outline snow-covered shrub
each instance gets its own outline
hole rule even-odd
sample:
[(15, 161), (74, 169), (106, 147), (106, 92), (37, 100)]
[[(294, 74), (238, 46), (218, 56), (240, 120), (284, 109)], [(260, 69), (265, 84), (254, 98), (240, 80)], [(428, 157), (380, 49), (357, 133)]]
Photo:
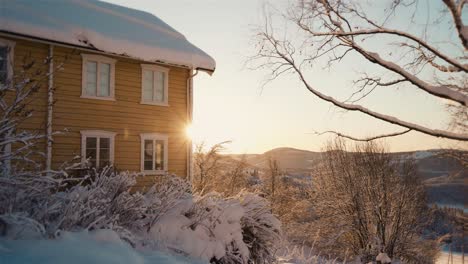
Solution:
[(89, 169), (86, 174), (80, 177), (72, 177), (64, 172), (55, 172), (44, 175), (32, 172), (26, 173), (11, 173), (0, 178), (0, 224), (5, 230), (15, 229), (13, 222), (25, 227), (27, 223), (36, 223), (41, 226), (43, 237), (55, 237), (62, 231), (72, 231), (106, 229), (111, 229), (118, 233), (120, 237), (134, 246), (142, 243), (146, 239), (144, 235), (158, 219), (162, 215), (182, 201), (184, 197), (190, 197), (190, 185), (182, 179), (171, 175), (161, 176), (161, 183), (153, 185), (146, 193), (132, 192), (131, 188), (135, 185), (137, 175), (126, 172), (115, 172), (111, 166), (98, 171)]
[(339, 262), (335, 259), (330, 259), (324, 258), (316, 254), (313, 248), (302, 245), (290, 245), (286, 240), (281, 249), (278, 253), (276, 261), (273, 263), (282, 264), (331, 264), (348, 263), (347, 261)]
[(215, 192), (201, 196), (192, 194), (188, 183), (180, 178), (168, 175), (160, 177), (159, 182), (143, 193), (130, 191), (136, 182), (137, 175), (126, 172), (117, 172), (110, 168), (105, 168), (99, 171), (90, 171), (81, 177), (75, 178), (63, 172), (45, 175), (25, 174), (12, 174), (7, 177), (0, 177), (0, 234), (11, 239), (30, 238), (50, 238), (59, 239), (64, 232), (73, 232), (105, 230), (112, 230), (123, 240), (136, 248), (162, 249), (214, 263), (269, 263), (273, 260), (277, 241), (280, 241), (280, 223), (273, 215), (267, 201), (257, 195), (243, 192), (234, 197), (225, 198)]
[[(53, 237), (61, 230), (101, 229), (106, 228), (112, 229), (128, 235), (127, 229), (137, 229), (146, 208), (143, 202), (143, 195), (138, 193), (130, 194), (130, 188), (135, 184), (135, 177), (126, 173), (114, 173), (110, 168), (106, 168), (94, 175), (86, 175), (81, 178), (72, 178), (63, 172), (51, 173), (44, 175), (32, 172), (26, 172), (17, 174), (13, 172), (0, 178), (0, 218), (4, 220), (6, 226), (13, 227), (12, 222), (8, 223), (5, 219), (17, 218), (21, 215), (22, 219), (29, 219), (43, 225), (44, 235), (48, 237)], [(73, 182), (72, 187), (67, 183)]]
[(205, 261), (215, 261), (218, 263), (247, 263), (249, 256), (249, 251), (243, 240), (242, 234), (241, 219), (244, 214), (243, 209), (237, 201), (232, 199), (225, 199), (215, 193), (210, 193), (204, 196), (198, 196), (188, 197), (161, 217), (151, 229), (151, 233), (154, 239), (157, 239), (163, 243), (166, 248), (178, 251), (199, 258)]
[(256, 263), (271, 263), (275, 258), (275, 252), (278, 248), (278, 244), (281, 239), (281, 222), (272, 214), (269, 202), (264, 198), (252, 193), (244, 192), (240, 192), (236, 197), (244, 210), (244, 215), (241, 220), (244, 241), (249, 248), (252, 260)]
[(243, 192), (234, 197), (224, 198), (218, 193), (209, 193), (203, 196), (188, 197), (161, 217), (151, 229), (152, 238), (159, 240), (168, 249), (215, 263), (270, 263), (274, 260), (274, 256), (277, 244), (280, 240), (280, 222), (271, 212), (271, 208), (266, 200), (254, 194)]
[(379, 253), (376, 258), (376, 261), (379, 263), (384, 264), (388, 264), (392, 262), (392, 261), (388, 256), (386, 253)]

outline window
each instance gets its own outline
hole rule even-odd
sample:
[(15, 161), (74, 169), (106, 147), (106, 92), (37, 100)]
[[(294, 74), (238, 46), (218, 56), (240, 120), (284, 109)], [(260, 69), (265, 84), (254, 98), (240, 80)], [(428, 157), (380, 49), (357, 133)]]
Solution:
[(114, 100), (114, 94), (115, 96), (114, 88), (115, 64), (116, 60), (106, 57), (98, 55), (82, 54), (83, 61), (82, 68), (82, 98), (87, 98), (107, 100)]
[(168, 75), (169, 69), (154, 65), (142, 64), (142, 95), (141, 104), (148, 104), (168, 106)]
[(147, 173), (161, 173), (167, 171), (168, 157), (168, 136), (162, 134), (152, 133), (150, 134), (141, 134), (141, 171)]
[(6, 40), (4, 39), (0, 39), (0, 85), (5, 85), (9, 79), (13, 78), (13, 54), (15, 43), (12, 41)]
[(112, 164), (114, 160), (114, 139), (116, 133), (112, 132), (103, 131), (95, 130), (88, 130), (84, 131), (81, 131), (81, 153), (82, 161), (83, 165), (87, 165), (89, 167), (101, 168), (106, 166)]

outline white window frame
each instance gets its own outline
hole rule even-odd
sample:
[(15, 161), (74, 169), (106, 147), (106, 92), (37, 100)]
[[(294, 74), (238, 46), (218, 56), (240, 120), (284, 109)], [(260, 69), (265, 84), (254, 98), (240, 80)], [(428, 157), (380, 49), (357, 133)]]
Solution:
[(96, 144), (96, 158), (97, 166), (99, 169), (100, 156), (99, 158), (100, 153), (99, 138), (109, 138), (110, 140), (110, 148), (109, 146), (110, 151), (109, 160), (112, 165), (114, 162), (115, 137), (116, 133), (116, 132), (105, 131), (101, 130), (82, 130), (81, 132), (80, 130), (81, 138), (81, 161), (83, 168), (86, 164), (86, 139), (89, 137), (94, 137), (98, 138)]
[[(1, 38), (0, 39), (0, 46), (9, 48), (7, 56), (8, 56), (7, 67), (7, 80), (11, 80), (13, 78), (13, 74), (14, 56), (14, 50), (16, 42), (9, 40)], [(3, 83), (0, 83), (0, 87), (2, 87), (6, 84)]]
[[(163, 106), (169, 106), (168, 102), (169, 80), (169, 68), (167, 68), (152, 64), (141, 64), (141, 99), (140, 104), (145, 104)], [(143, 93), (144, 73), (145, 70), (149, 70), (155, 72), (160, 72), (165, 74), (164, 91), (164, 98), (163, 102), (160, 102), (152, 100), (145, 100), (144, 97)], [(156, 91), (154, 90), (156, 89), (155, 84), (155, 80), (153, 80), (153, 95)]]
[[(82, 91), (81, 98), (94, 99), (115, 101), (115, 65), (117, 60), (107, 57), (99, 55), (91, 54), (81, 54), (82, 58)], [(96, 89), (99, 89), (100, 79), (100, 64), (105, 63), (110, 64), (110, 80), (109, 82), (110, 92), (109, 96), (98, 96), (98, 91), (96, 90), (96, 96), (86, 94), (87, 78), (87, 71), (86, 66), (88, 61), (92, 61), (97, 62), (96, 77), (96, 82), (97, 86)]]
[[(141, 153), (140, 157), (141, 161), (141, 172), (144, 174), (156, 175), (161, 174), (165, 174), (168, 170), (168, 139), (168, 135), (159, 133), (142, 133), (141, 135), (140, 133), (141, 143)], [(164, 170), (145, 170), (144, 167), (144, 150), (145, 146), (144, 144), (145, 140), (153, 140), (153, 144), (155, 140), (160, 140), (164, 142), (164, 155), (163, 159), (164, 165)], [(155, 149), (154, 144), (153, 146), (153, 163), (154, 165), (155, 153)]]

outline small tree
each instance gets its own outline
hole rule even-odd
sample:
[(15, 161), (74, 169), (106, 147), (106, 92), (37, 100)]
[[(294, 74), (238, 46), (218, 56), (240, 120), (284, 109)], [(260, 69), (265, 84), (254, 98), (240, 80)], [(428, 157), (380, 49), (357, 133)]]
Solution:
[(209, 192), (215, 184), (215, 178), (219, 175), (220, 171), (220, 161), (223, 157), (219, 154), (225, 149), (224, 145), (229, 142), (225, 141), (214, 145), (207, 151), (204, 150), (205, 144), (203, 143), (199, 144), (195, 147), (194, 160), (194, 167), (193, 180), (192, 184), (195, 191), (203, 194)]
[(322, 165), (314, 177), (313, 209), (318, 219), (317, 224), (319, 235), (318, 247), (325, 252), (340, 258), (346, 258), (360, 256), (362, 261), (372, 261), (380, 253), (386, 253), (390, 258), (401, 259), (408, 263), (431, 263), (437, 251), (431, 241), (423, 239), (422, 234), (428, 215), (424, 187), (416, 174), (414, 166), (411, 162), (400, 163), (396, 162), (385, 152), (384, 148), (372, 143), (356, 145), (350, 153), (341, 140), (327, 146), (327, 151), (323, 156)]
[[(21, 129), (20, 125), (33, 115), (33, 108), (29, 105), (37, 99), (35, 95), (44, 83), (46, 83), (50, 73), (45, 72), (46, 67), (50, 62), (51, 58), (47, 58), (43, 63), (39, 63), (33, 58), (27, 56), (20, 61), (19, 70), (15, 71), (15, 75), (8, 78), (0, 85), (0, 164), (2, 170), (0, 173), (7, 174), (11, 172), (10, 168), (20, 161), (21, 168), (27, 164), (38, 166), (40, 165), (31, 155), (43, 153), (35, 148), (38, 142), (46, 137), (41, 131), (36, 131)], [(13, 65), (8, 65), (8, 67), (13, 67)]]
[(235, 160), (232, 165), (227, 168), (226, 176), (228, 177), (228, 184), (225, 188), (224, 194), (228, 196), (234, 195), (238, 193), (243, 189), (247, 187), (247, 175), (246, 171), (247, 165), (246, 157), (247, 156), (243, 155), (239, 160)]

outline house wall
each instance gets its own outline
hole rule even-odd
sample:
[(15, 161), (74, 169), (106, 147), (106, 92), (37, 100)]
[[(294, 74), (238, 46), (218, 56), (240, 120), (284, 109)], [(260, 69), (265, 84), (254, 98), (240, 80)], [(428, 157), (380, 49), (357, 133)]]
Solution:
[[(189, 69), (160, 65), (170, 69), (169, 73), (168, 100), (169, 106), (161, 106), (140, 104), (141, 96), (141, 62), (136, 60), (111, 56), (107, 56), (117, 60), (115, 67), (115, 101), (80, 98), (82, 90), (82, 60), (81, 53), (93, 54), (90, 52), (69, 48), (54, 46), (54, 59), (55, 67), (63, 62), (63, 69), (54, 73), (54, 83), (55, 91), (54, 95), (53, 126), (54, 131), (68, 131), (62, 134), (54, 136), (52, 159), (52, 167), (57, 168), (65, 162), (70, 161), (81, 152), (81, 139), (80, 130), (103, 130), (117, 133), (115, 138), (114, 163), (118, 170), (140, 171), (141, 157), (141, 149), (140, 133), (161, 133), (169, 135), (168, 146), (168, 172), (181, 176), (186, 176), (188, 140), (185, 135), (185, 127), (188, 121), (187, 112), (187, 92), (186, 88)], [(46, 58), (48, 50), (48, 45), (22, 40), (16, 40), (15, 52), (15, 63), (24, 55), (28, 54), (40, 61)], [(38, 95), (37, 106), (34, 107), (36, 114), (25, 126), (32, 129), (45, 128), (47, 95), (46, 82)], [(144, 185), (145, 179), (138, 184)]]
[[(27, 106), (25, 110), (31, 112), (31, 116), (17, 126), (19, 130), (27, 130), (42, 136), (46, 133), (47, 107), (47, 79), (45, 76), (48, 70), (48, 66), (44, 62), (48, 55), (47, 45), (43, 44), (21, 41), (14, 39), (1, 37), (4, 39), (16, 42), (13, 50), (14, 54), (14, 62), (13, 67), (17, 82), (27, 78), (37, 80), (40, 84), (38, 90), (29, 96)], [(28, 157), (41, 165), (45, 163), (45, 156), (43, 154), (46, 147), (46, 141), (44, 138), (36, 140), (34, 145), (29, 149), (33, 152)], [(15, 94), (11, 93), (6, 95), (8, 100), (13, 100)], [(24, 146), (21, 144), (11, 146), (15, 149)], [(25, 166), (32, 165), (29, 163), (23, 164), (20, 160), (19, 166)]]

